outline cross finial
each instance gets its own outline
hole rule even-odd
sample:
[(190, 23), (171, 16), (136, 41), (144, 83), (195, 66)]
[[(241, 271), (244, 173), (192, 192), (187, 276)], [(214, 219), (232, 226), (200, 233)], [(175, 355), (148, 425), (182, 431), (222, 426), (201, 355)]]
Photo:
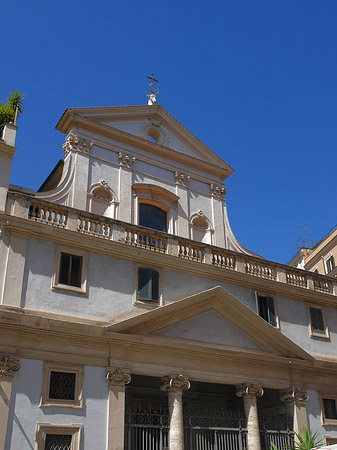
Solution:
[(149, 84), (151, 91), (151, 93), (146, 95), (149, 97), (148, 101), (148, 105), (152, 105), (158, 102), (156, 97), (160, 91), (158, 86), (157, 91), (155, 94), (154, 89), (154, 82), (157, 82), (158, 84), (158, 80), (155, 79), (153, 74), (150, 75), (152, 76), (147, 76), (147, 78), (151, 80), (151, 83)]

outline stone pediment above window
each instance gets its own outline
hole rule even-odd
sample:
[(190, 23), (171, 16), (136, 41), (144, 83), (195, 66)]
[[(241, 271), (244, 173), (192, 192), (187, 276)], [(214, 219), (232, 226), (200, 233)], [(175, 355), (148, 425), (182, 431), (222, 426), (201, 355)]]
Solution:
[(166, 189), (156, 185), (144, 183), (135, 183), (132, 187), (137, 194), (139, 198), (147, 198), (152, 199), (155, 201), (166, 203), (177, 203), (180, 197)]
[(313, 357), (292, 341), (268, 323), (222, 287), (218, 286), (139, 315), (109, 326), (107, 330), (113, 332), (148, 336), (154, 335), (159, 339), (171, 340), (188, 343), (195, 342), (202, 342), (206, 345), (221, 346), (227, 350), (253, 352), (282, 357), (313, 361)]

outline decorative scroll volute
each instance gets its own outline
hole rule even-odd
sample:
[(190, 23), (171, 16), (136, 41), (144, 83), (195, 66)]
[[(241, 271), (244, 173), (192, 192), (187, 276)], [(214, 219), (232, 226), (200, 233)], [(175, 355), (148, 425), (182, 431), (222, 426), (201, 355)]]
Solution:
[(0, 377), (13, 377), (15, 373), (15, 372), (19, 371), (20, 367), (20, 362), (18, 359), (12, 358), (12, 357), (4, 355), (0, 357)]
[(293, 403), (297, 405), (298, 406), (305, 406), (307, 401), (309, 397), (307, 393), (307, 391), (300, 387), (292, 387), (289, 389), (287, 389), (280, 391), (280, 399), (282, 402), (289, 403)]
[(121, 165), (128, 168), (132, 168), (132, 167), (136, 160), (136, 158), (131, 155), (121, 153), (120, 151), (118, 157), (120, 161), (120, 165)]
[(90, 142), (86, 139), (78, 136), (71, 131), (68, 135), (63, 145), (63, 149), (66, 154), (67, 154), (71, 151), (86, 153), (90, 153), (91, 150), (93, 146), (93, 142)]
[(264, 391), (262, 387), (258, 384), (254, 383), (244, 383), (246, 384), (241, 384), (236, 387), (236, 395), (239, 397), (247, 396), (248, 397), (260, 397), (263, 395)]
[(130, 383), (131, 381), (130, 369), (118, 368), (108, 368), (107, 374), (106, 376), (109, 386), (125, 386), (125, 385)]
[(162, 378), (162, 382), (161, 389), (163, 391), (167, 391), (182, 392), (189, 389), (190, 387), (190, 383), (188, 380), (188, 378), (182, 375), (177, 375), (171, 374), (168, 376), (166, 376)]

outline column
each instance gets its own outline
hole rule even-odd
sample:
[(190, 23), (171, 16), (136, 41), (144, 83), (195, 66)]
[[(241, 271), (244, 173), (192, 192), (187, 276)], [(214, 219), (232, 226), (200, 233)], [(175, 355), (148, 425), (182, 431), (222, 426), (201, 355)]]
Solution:
[(162, 379), (161, 391), (168, 391), (169, 426), (169, 450), (184, 450), (184, 436), (183, 415), (182, 394), (184, 390), (188, 390), (190, 386), (188, 379), (182, 375), (176, 375), (172, 374), (163, 378)]
[(125, 410), (125, 386), (130, 383), (131, 379), (130, 370), (121, 368), (107, 368), (107, 373), (106, 377), (109, 385), (108, 408), (108, 423), (107, 446), (107, 450), (124, 450), (124, 432)]
[(243, 397), (244, 403), (244, 408), (247, 421), (247, 438), (248, 450), (261, 450), (261, 446), (259, 425), (257, 405), (257, 397), (263, 396), (263, 390), (261, 386), (257, 384), (253, 383), (248, 383), (237, 386), (237, 390), (236, 395), (239, 397)]
[(309, 398), (307, 392), (303, 388), (299, 387), (290, 387), (292, 388), (280, 391), (280, 400), (291, 406), (293, 413), (293, 428), (296, 433), (299, 433), (302, 428), (304, 427), (308, 428), (308, 421), (306, 407), (306, 403)]
[(10, 403), (12, 384), (15, 372), (17, 372), (20, 368), (20, 364), (19, 360), (8, 356), (0, 355), (0, 450), (4, 450), (5, 448), (6, 433), (7, 429), (8, 418)]

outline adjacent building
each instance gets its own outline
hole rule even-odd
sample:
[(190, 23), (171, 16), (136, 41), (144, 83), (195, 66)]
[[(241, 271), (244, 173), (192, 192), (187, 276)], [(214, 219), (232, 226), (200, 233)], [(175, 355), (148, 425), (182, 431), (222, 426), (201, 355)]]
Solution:
[(268, 450), (272, 441), (280, 447), (290, 441), (294, 431), (307, 425), (327, 443), (337, 442), (337, 281), (330, 277), (265, 260), (242, 247), (233, 234), (227, 217), (225, 181), (233, 169), (159, 105), (66, 109), (56, 128), (65, 135), (64, 156), (37, 192), (8, 184), (15, 147), (16, 126), (6, 125), (0, 145), (0, 328), (0, 450), (7, 450), (104, 450), (250, 450)]

